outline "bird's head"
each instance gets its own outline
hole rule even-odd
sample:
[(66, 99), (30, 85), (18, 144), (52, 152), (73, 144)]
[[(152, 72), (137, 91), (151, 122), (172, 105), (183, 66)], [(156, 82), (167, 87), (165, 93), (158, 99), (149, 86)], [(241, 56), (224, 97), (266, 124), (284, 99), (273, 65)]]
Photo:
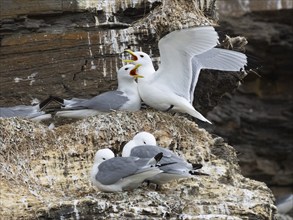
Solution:
[(125, 50), (125, 52), (129, 53), (131, 55), (132, 59), (130, 60), (124, 60), (124, 62), (126, 62), (136, 64), (140, 64), (144, 66), (150, 65), (151, 64), (152, 66), (152, 61), (149, 55), (143, 52), (134, 52), (130, 50)]
[(130, 64), (126, 64), (128, 65), (125, 65), (118, 70), (118, 76), (121, 80), (123, 77), (124, 79), (128, 78), (127, 79), (133, 78), (137, 79), (138, 78), (143, 78), (143, 76), (142, 76), (137, 73), (137, 69), (142, 65), (138, 64), (136, 65)]
[(115, 157), (115, 156), (112, 150), (108, 149), (101, 149), (97, 151), (95, 155), (95, 158), (94, 163), (98, 163), (98, 164), (102, 163), (102, 162)]
[(137, 134), (136, 134), (133, 139), (135, 141), (136, 145), (156, 145), (156, 140), (154, 136), (150, 133), (146, 132), (141, 132)]

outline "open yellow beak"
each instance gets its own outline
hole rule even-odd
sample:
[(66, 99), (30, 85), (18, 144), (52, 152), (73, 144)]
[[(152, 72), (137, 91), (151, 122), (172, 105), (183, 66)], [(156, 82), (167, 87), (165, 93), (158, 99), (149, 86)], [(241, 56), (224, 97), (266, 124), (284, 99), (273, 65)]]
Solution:
[(134, 77), (135, 79), (140, 78), (145, 78), (141, 75), (137, 74), (137, 71), (136, 71), (141, 65), (142, 64), (139, 64), (135, 65), (135, 67), (130, 71), (130, 75)]
[(122, 60), (122, 62), (131, 63), (134, 61), (132, 60)]
[(123, 62), (130, 63), (134, 62), (134, 61), (138, 60), (138, 59), (134, 52), (128, 49), (123, 51), (128, 53), (132, 56), (132, 60), (123, 60)]

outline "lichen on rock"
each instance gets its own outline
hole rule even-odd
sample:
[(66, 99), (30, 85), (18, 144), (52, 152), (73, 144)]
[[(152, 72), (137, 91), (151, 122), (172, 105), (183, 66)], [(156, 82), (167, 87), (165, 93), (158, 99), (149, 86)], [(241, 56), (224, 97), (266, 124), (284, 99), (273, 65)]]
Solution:
[[(41, 218), (82, 217), (97, 215), (103, 219), (116, 218), (159, 218), (204, 219), (212, 218), (219, 219), (227, 218), (234, 219), (242, 219), (251, 216), (261, 219), (268, 219), (272, 217), (274, 210), (272, 194), (265, 184), (245, 178), (240, 173), (235, 150), (218, 138), (214, 138), (203, 129), (199, 128), (196, 124), (181, 116), (145, 110), (136, 113), (118, 112), (103, 114), (58, 127), (54, 130), (50, 130), (44, 125), (16, 118), (6, 119), (1, 119), (1, 153), (0, 158), (1, 168), (1, 216), (8, 218)], [(140, 131), (148, 131), (154, 134), (160, 144), (171, 149), (193, 163), (203, 163), (203, 171), (211, 176), (197, 176), (192, 179), (184, 179), (163, 185), (162, 189), (157, 191), (151, 186), (144, 186), (134, 191), (118, 193), (101, 193), (90, 184), (89, 175), (95, 152), (99, 149), (109, 147), (119, 155), (124, 144)]]

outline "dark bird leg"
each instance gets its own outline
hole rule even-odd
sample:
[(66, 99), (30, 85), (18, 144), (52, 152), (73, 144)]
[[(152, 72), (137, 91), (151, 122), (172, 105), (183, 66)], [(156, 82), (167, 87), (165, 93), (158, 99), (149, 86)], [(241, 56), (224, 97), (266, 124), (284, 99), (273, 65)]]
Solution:
[(171, 110), (174, 106), (175, 105), (171, 105), (167, 110), (164, 111), (167, 112)]

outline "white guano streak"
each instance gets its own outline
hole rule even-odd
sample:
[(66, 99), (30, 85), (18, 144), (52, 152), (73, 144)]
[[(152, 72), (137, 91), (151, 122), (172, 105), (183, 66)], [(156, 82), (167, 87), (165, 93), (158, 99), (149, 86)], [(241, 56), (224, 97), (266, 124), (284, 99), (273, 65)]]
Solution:
[(89, 53), (91, 61), (90, 60), (91, 64), (91, 70), (92, 70), (96, 69), (96, 65), (94, 65), (92, 49), (91, 50), (91, 45), (90, 32), (87, 32), (88, 43)]

